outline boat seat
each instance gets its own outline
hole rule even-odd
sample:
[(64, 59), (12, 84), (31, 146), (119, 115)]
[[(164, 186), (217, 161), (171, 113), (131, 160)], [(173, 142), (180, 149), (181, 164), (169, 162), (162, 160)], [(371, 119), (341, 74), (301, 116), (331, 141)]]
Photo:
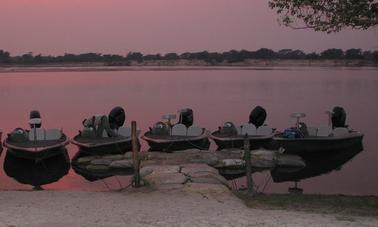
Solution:
[(53, 128), (51, 129), (46, 129), (45, 134), (45, 139), (48, 140), (58, 140), (62, 137), (62, 133), (61, 133), (60, 129)]
[(243, 124), (241, 127), (241, 135), (245, 135), (246, 134), (250, 136), (256, 135), (257, 131), (255, 126), (252, 124)]
[(118, 130), (118, 135), (126, 137), (131, 137), (131, 128), (127, 127), (120, 127)]
[(31, 129), (29, 132), (29, 140), (32, 141), (36, 140), (38, 141), (45, 140), (45, 129), (41, 128), (36, 128), (34, 132), (34, 129)]
[(271, 128), (267, 126), (261, 126), (257, 128), (256, 135), (261, 136), (266, 136), (271, 135), (273, 131), (272, 128)]
[(203, 129), (198, 127), (192, 126), (190, 126), (187, 131), (187, 135), (190, 136), (199, 136), (203, 133)]
[(183, 124), (177, 124), (173, 126), (172, 129), (172, 136), (186, 136), (187, 134), (187, 129), (185, 125)]
[(235, 126), (235, 127), (237, 131), (237, 135), (242, 135), (242, 131), (241, 126)]
[(330, 136), (330, 135), (332, 132), (332, 128), (329, 126), (322, 126), (318, 128), (317, 135), (319, 137), (326, 137)]
[(349, 134), (349, 132), (348, 128), (342, 127), (336, 127), (338, 128), (334, 128), (332, 132), (333, 136), (344, 136), (348, 134)]
[(102, 138), (108, 138), (109, 137), (105, 129), (104, 131), (103, 129)]
[(308, 135), (311, 136), (317, 136), (318, 128), (314, 127), (307, 127)]

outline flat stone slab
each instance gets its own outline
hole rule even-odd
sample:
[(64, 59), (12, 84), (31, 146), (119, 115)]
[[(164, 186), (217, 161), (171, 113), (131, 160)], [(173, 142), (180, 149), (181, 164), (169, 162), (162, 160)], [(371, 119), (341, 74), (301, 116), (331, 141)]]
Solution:
[(124, 160), (120, 160), (114, 161), (110, 163), (109, 167), (115, 169), (122, 169), (131, 168), (135, 167), (133, 165), (133, 161), (131, 160), (126, 159)]
[(76, 160), (78, 161), (75, 161), (79, 164), (89, 164), (92, 160), (102, 158), (98, 156), (85, 156), (87, 157), (82, 157)]
[(89, 165), (86, 168), (87, 170), (95, 172), (105, 172), (109, 171), (109, 166), (105, 165), (91, 165), (93, 164)]
[(191, 175), (200, 172), (208, 172), (216, 174), (218, 174), (218, 170), (206, 164), (196, 163), (192, 163), (188, 164), (185, 164), (181, 165), (182, 169), (181, 168), (181, 173), (185, 174), (186, 175)]
[(108, 159), (95, 159), (91, 161), (90, 164), (93, 165), (110, 165), (112, 162), (112, 160)]
[(151, 174), (162, 173), (160, 174), (167, 173), (179, 173), (181, 168), (179, 165), (150, 165), (142, 167), (140, 171), (142, 172), (142, 169), (143, 169), (144, 172), (151, 172)]
[(145, 176), (144, 180), (145, 179), (150, 185), (154, 185), (173, 184), (183, 184), (187, 181), (187, 177), (180, 173), (156, 173)]
[(228, 181), (222, 176), (216, 173), (208, 172), (198, 172), (188, 176), (187, 176), (191, 182), (200, 183), (205, 183), (218, 184), (222, 184), (228, 186)]
[(220, 168), (225, 167), (241, 167), (245, 166), (245, 161), (241, 159), (224, 159), (220, 161), (219, 161), (218, 165), (216, 167)]

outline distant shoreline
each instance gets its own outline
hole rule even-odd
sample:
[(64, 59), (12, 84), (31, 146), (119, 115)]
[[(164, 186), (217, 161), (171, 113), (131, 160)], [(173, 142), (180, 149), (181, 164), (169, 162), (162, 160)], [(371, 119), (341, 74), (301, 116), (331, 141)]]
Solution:
[(177, 71), (200, 70), (266, 70), (279, 69), (286, 70), (291, 68), (324, 67), (356, 68), (369, 67), (377, 67), (378, 65), (372, 61), (364, 60), (264, 60), (258, 59), (260, 60), (250, 60), (238, 63), (228, 63), (210, 64), (203, 61), (189, 61), (185, 60), (171, 61), (146, 61), (142, 63), (133, 62), (129, 65), (122, 65), (122, 62), (109, 64), (102, 62), (74, 63), (58, 63), (22, 65), (18, 64), (0, 65), (0, 73), (25, 72), (79, 72), (102, 71)]

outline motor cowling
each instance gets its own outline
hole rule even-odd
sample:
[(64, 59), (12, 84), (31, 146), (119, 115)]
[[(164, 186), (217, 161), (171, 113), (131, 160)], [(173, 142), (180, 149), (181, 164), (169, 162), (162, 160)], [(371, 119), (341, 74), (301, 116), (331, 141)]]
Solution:
[(126, 119), (125, 112), (123, 108), (118, 106), (116, 107), (114, 107), (110, 112), (108, 116), (110, 128), (113, 129), (117, 129), (121, 127), (124, 123)]
[(256, 106), (251, 112), (249, 116), (249, 123), (254, 124), (256, 128), (262, 126), (264, 123), (266, 119), (267, 115), (266, 111), (263, 107), (259, 106)]
[(163, 122), (159, 121), (160, 122), (155, 123), (152, 129), (151, 128), (151, 133), (155, 135), (163, 135), (165, 136), (170, 134), (170, 130), (168, 125)]
[(347, 127), (345, 123), (346, 123), (346, 113), (344, 109), (344, 108), (337, 106), (333, 108), (331, 120), (332, 122), (332, 126), (333, 128), (342, 127)]
[(193, 125), (194, 118), (193, 114), (193, 110), (189, 108), (185, 108), (187, 109), (182, 109), (180, 112), (179, 122), (180, 124), (184, 124), (187, 127), (189, 127)]
[[(29, 120), (35, 119), (39, 119), (39, 120), (41, 119), (41, 115), (39, 111), (37, 110), (32, 110), (29, 115)], [(40, 120), (39, 123), (29, 123), (30, 127), (32, 128), (37, 127), (35, 128), (40, 128), (42, 124)]]
[(220, 133), (221, 135), (230, 136), (234, 136), (238, 134), (238, 132), (235, 125), (231, 122), (225, 122), (223, 126), (223, 127), (220, 128)]

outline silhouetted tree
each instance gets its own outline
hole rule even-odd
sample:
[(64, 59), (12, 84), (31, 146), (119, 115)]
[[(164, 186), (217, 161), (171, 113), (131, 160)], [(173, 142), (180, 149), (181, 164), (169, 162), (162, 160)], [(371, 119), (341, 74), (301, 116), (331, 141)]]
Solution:
[(126, 60), (131, 61), (137, 61), (135, 62), (142, 63), (143, 61), (143, 54), (139, 52), (129, 52), (127, 55)]
[(168, 53), (164, 55), (163, 59), (166, 60), (178, 60), (179, 58), (179, 56), (175, 53)]
[(1, 50), (0, 51), (0, 64), (3, 63), (10, 63), (11, 60), (9, 52)]
[(321, 54), (321, 58), (324, 59), (342, 59), (344, 54), (343, 50), (339, 49), (331, 48), (333, 49), (328, 49), (322, 52)]
[(378, 22), (378, 0), (269, 0), (269, 6), (274, 9), (279, 14), (283, 16), (280, 19), (281, 23), (287, 26), (298, 29), (299, 28), (311, 28), (316, 31), (333, 32), (337, 32), (346, 27), (350, 27), (356, 29), (367, 29), (374, 26), (377, 26)]
[(276, 53), (273, 50), (265, 48), (262, 48), (258, 50), (254, 53), (255, 58), (260, 59), (274, 59), (276, 57)]
[(361, 59), (363, 58), (362, 51), (361, 49), (349, 49), (345, 51), (345, 58), (348, 59)]

